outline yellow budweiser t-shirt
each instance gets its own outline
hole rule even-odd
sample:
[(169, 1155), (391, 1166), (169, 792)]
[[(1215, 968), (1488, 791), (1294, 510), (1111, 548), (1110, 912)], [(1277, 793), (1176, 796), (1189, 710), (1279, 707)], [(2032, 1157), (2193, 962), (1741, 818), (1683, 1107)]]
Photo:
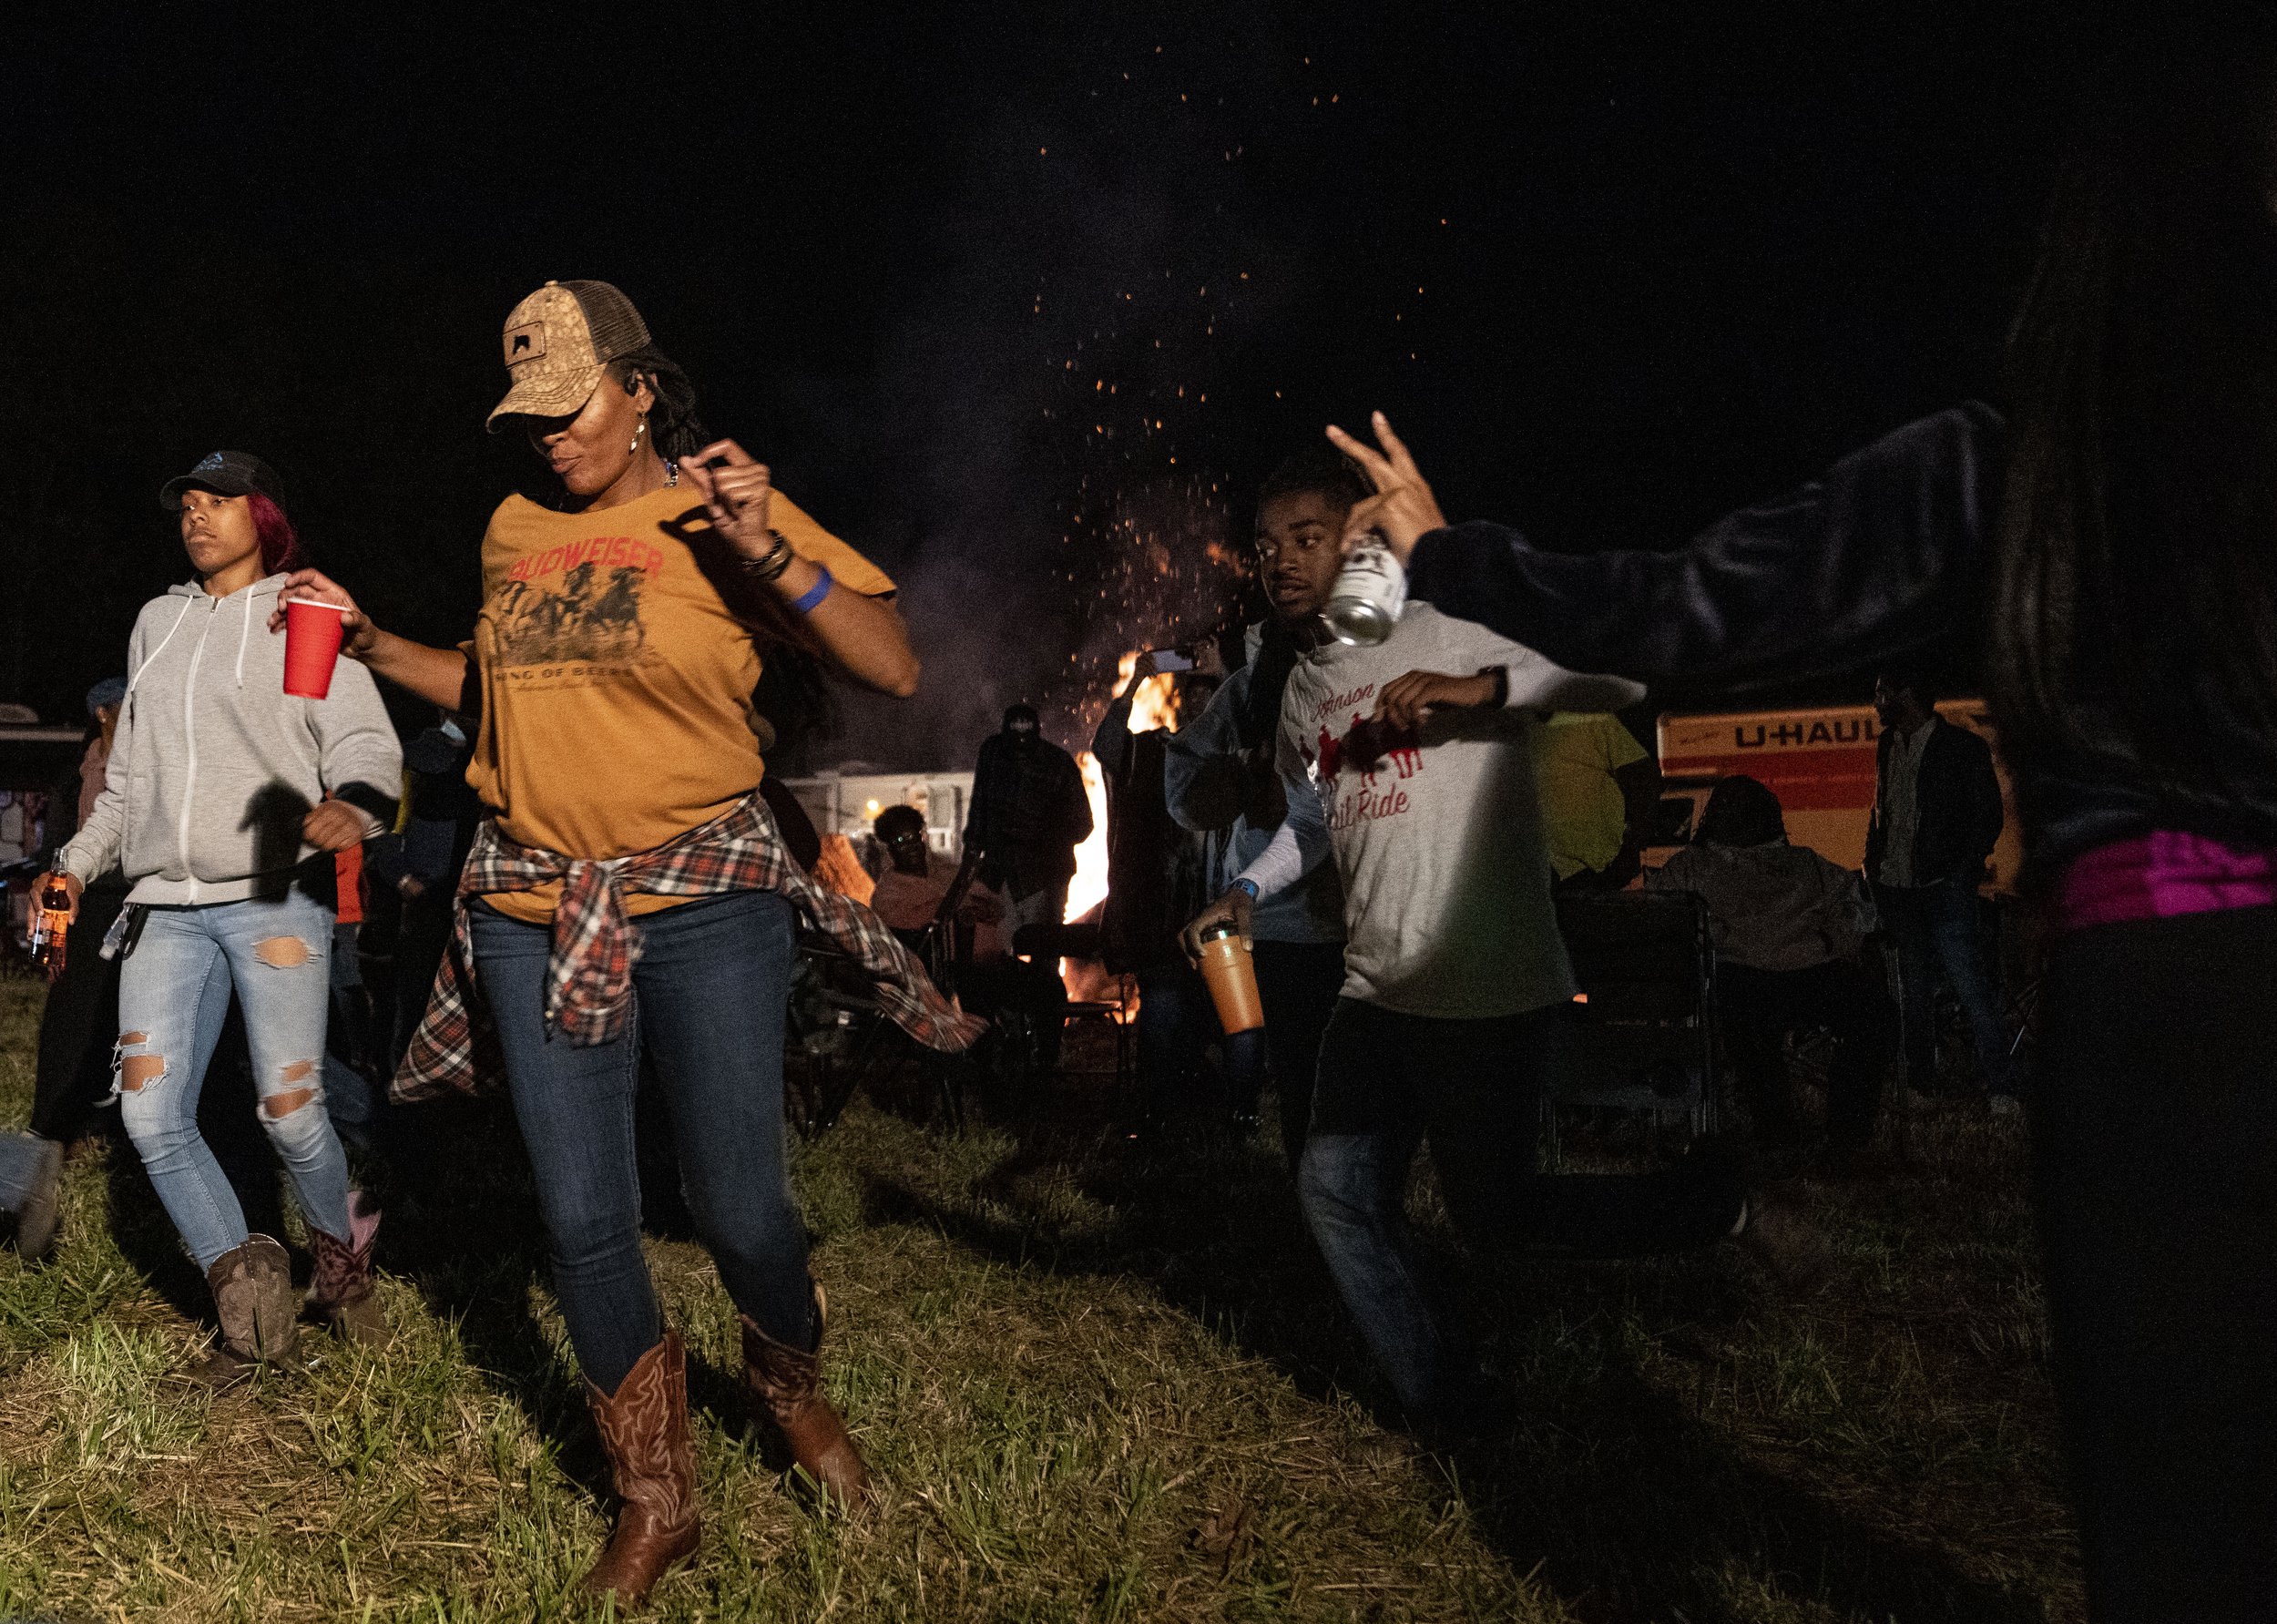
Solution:
[[(511, 496), (492, 516), (481, 554), (485, 598), (469, 649), (478, 667), (485, 710), (467, 781), (515, 841), (572, 856), (606, 860), (651, 849), (718, 815), (755, 789), (764, 773), (752, 697), (762, 666), (753, 628), (731, 612), (712, 580), (732, 581), (732, 556), (712, 530), (702, 497), (685, 483), (602, 511), (567, 515)], [(770, 497), (771, 522), (800, 556), (827, 567), (841, 588), (883, 596), (895, 589), (887, 576), (776, 491)], [(551, 920), (559, 883), (533, 891), (494, 894), (489, 902), (508, 916), (537, 924)], [(627, 911), (640, 914), (687, 899), (628, 895)], [(741, 587), (756, 602), (772, 596), (770, 587)]]

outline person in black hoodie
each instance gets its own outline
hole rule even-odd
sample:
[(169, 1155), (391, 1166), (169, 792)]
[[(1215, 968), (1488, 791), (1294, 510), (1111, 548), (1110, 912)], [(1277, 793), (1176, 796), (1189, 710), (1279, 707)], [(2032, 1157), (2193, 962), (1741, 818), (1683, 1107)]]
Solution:
[(965, 841), (967, 863), (975, 865), (981, 882), (1004, 894), (1007, 901), (1006, 935), (1026, 925), (1063, 924), (1069, 883), (1077, 871), (1075, 850), (1092, 833), (1093, 819), (1080, 772), (1070, 754), (1041, 737), (1039, 717), (1033, 706), (1017, 702), (1005, 710), (1001, 732), (983, 741), (978, 758)]
[(2164, 19), (2092, 85), (2046, 222), (2039, 260), (2011, 342), (2015, 428), (1973, 403), (1908, 425), (1782, 499), (1723, 518), (1676, 552), (1554, 555), (1493, 524), (1447, 525), (1412, 456), (1376, 415), (1381, 451), (1332, 430), (1378, 485), (1346, 532), (1381, 531), (1407, 567), (1411, 590), (1572, 665), (1725, 685), (1854, 669), (1907, 654), (1990, 609), (1994, 710), (2023, 820), (2027, 882), (2052, 926), (2038, 1015), (2042, 1050), (2032, 1123), (2056, 1382), (2079, 1505), (2089, 1617), (2098, 1619), (2262, 1619), (2277, 1578), (2277, 1389), (2267, 1371), (2277, 1333), (2277, 1035), (2263, 1009), (2277, 972), (2277, 47), (2267, 15), (2239, 14), (2222, 28)]
[(1940, 973), (1952, 987), (1969, 1026), (1980, 1071), (1995, 1115), (2011, 1115), (2019, 1108), (2009, 1084), (2007, 1047), (1994, 976), (1986, 960), (1978, 893), (1985, 867), (2003, 827), (2004, 812), (1990, 747), (1982, 737), (1937, 715), (1935, 689), (1919, 670), (1899, 667), (1877, 678), (1874, 702), (1882, 730), (1877, 744), (1877, 785), (1864, 861), (1881, 919), (1895, 941), (1903, 1005), (1903, 1042), (1910, 1083), (1918, 1093), (1935, 1093), (1935, 987)]

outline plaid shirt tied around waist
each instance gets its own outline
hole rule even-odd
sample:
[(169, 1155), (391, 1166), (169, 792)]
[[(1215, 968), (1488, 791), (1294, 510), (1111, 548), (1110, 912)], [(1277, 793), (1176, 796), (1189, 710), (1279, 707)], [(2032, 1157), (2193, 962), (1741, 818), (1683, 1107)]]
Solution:
[(454, 931), (425, 1012), (393, 1083), (393, 1097), (410, 1102), (452, 1088), (471, 1092), (504, 1077), (503, 1057), (473, 969), (470, 903), (487, 894), (527, 890), (557, 878), (564, 883), (553, 923), (545, 1004), (545, 1021), (580, 1047), (610, 1042), (627, 1031), (642, 935), (623, 907), (626, 891), (689, 897), (749, 890), (777, 891), (874, 980), (880, 1007), (896, 1025), (927, 1048), (954, 1053), (971, 1047), (986, 1025), (946, 1001), (886, 925), (864, 906), (817, 884), (792, 859), (756, 792), (726, 812), (653, 850), (614, 860), (577, 859), (516, 843), (487, 818), (481, 823), (460, 878)]

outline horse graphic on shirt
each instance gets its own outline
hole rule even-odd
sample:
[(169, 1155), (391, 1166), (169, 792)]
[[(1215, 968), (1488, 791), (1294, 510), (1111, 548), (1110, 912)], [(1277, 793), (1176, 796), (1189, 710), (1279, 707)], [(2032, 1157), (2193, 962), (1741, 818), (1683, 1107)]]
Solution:
[(490, 610), (505, 664), (520, 666), (565, 661), (626, 663), (639, 654), (646, 642), (640, 596), (648, 572), (638, 567), (611, 567), (604, 585), (597, 563), (587, 559), (565, 573), (558, 591), (550, 591), (524, 580), (510, 580), (493, 599)]
[(1422, 741), (1413, 728), (1395, 727), (1354, 712), (1342, 739), (1333, 737), (1324, 727), (1318, 733), (1316, 760), (1322, 780), (1333, 782), (1347, 766), (1362, 773), (1365, 785), (1373, 788), (1379, 773), (1388, 767), (1399, 780), (1412, 779), (1422, 770)]

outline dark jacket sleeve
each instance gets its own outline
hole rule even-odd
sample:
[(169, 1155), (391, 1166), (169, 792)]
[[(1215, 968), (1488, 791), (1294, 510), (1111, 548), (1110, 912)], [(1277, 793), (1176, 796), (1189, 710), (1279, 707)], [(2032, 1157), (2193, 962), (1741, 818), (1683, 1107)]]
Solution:
[(1888, 765), (1892, 735), (1885, 728), (1876, 739), (1875, 761), (1876, 764), (1874, 799), (1870, 812), (1863, 873), (1870, 879), (1878, 876), (1885, 845), (1885, 827), (1883, 815), (1884, 787), (1888, 780)]
[(1980, 735), (1966, 730), (1959, 730), (1969, 744), (1965, 759), (1966, 801), (1969, 810), (1970, 852), (1974, 859), (1972, 869), (1980, 868), (1990, 856), (2004, 828), (2005, 815), (1991, 746)]
[(1087, 794), (1083, 784), (1080, 769), (1072, 757), (1062, 751), (1060, 757), (1063, 767), (1063, 789), (1064, 827), (1068, 846), (1078, 846), (1090, 837), (1094, 829), (1094, 821)]
[(1972, 402), (1917, 421), (1842, 459), (1819, 478), (1780, 498), (1724, 516), (1679, 551), (1541, 552), (1516, 530), (1483, 521), (1454, 526), (1422, 537), (1409, 563), (1410, 593), (1447, 613), (1481, 623), (1570, 669), (1736, 689), (1853, 669), (1929, 643), (1977, 608), (1989, 551), (1989, 527), (2003, 471), (2003, 422), (1988, 406)]
[(1001, 792), (1000, 775), (996, 767), (996, 737), (992, 736), (982, 742), (977, 758), (966, 825), (962, 838), (966, 850), (984, 850), (994, 831), (996, 802)]

